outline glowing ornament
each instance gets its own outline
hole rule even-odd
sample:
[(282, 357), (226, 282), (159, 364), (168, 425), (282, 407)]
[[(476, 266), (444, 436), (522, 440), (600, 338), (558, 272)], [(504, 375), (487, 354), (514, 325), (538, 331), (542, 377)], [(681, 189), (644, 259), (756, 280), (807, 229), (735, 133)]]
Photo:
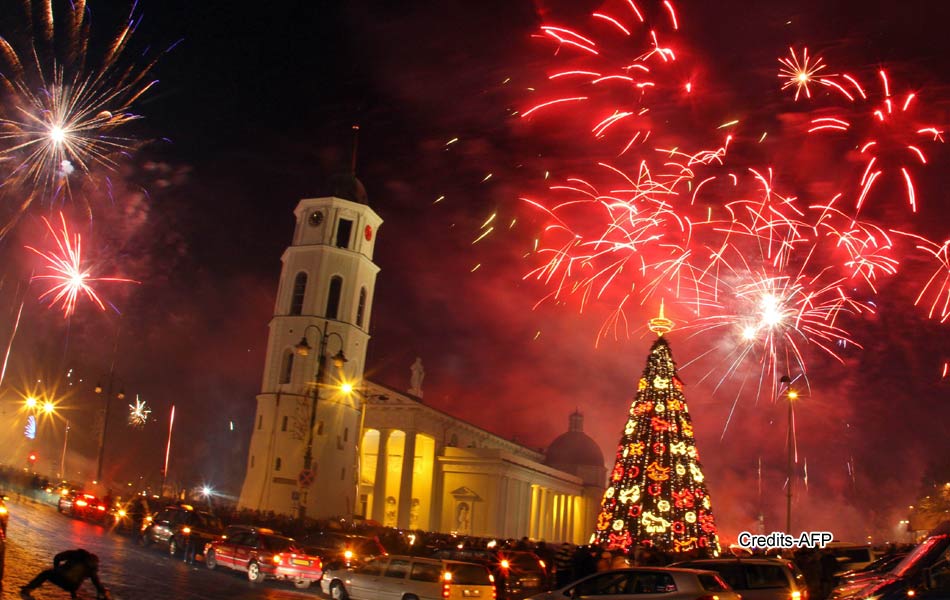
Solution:
[(652, 514), (652, 512), (644, 512), (640, 521), (648, 533), (665, 533), (672, 523), (663, 518)]
[(623, 529), (624, 525), (624, 521), (622, 519), (618, 519), (613, 522), (612, 527), (615, 531), (620, 531)]
[(693, 437), (693, 427), (691, 424), (687, 423), (683, 423), (682, 427), (682, 431), (685, 436), (689, 437)]
[(687, 454), (687, 448), (685, 442), (681, 441), (670, 445), (670, 451), (672, 454), (683, 455)]
[(619, 501), (625, 504), (629, 502), (637, 502), (640, 498), (640, 490), (639, 486), (635, 485), (625, 490), (621, 490), (619, 497)]
[(691, 511), (689, 512), (688, 512), (684, 515), (684, 519), (689, 523), (695, 523), (697, 518), (695, 513)]
[(711, 508), (711, 504), (710, 500), (708, 496), (706, 496), (702, 501), (703, 507), (707, 510)]
[(675, 468), (676, 470), (677, 475), (681, 476), (685, 475), (686, 471), (685, 467), (682, 463), (678, 463)]
[(657, 507), (660, 512), (669, 512), (671, 506), (669, 502), (665, 500), (662, 500), (657, 503)]
[(647, 477), (654, 481), (663, 481), (668, 480), (670, 476), (669, 473), (671, 469), (668, 467), (662, 467), (658, 465), (656, 461), (654, 461), (646, 468)]
[(635, 430), (635, 423), (631, 420), (629, 420), (626, 425), (624, 431), (626, 435), (632, 435)]
[(653, 430), (658, 432), (667, 431), (670, 429), (670, 422), (654, 416), (651, 420), (651, 426)]
[(657, 389), (664, 390), (669, 388), (670, 380), (656, 375), (653, 382), (653, 386)]
[(704, 477), (700, 469), (693, 463), (690, 464), (690, 469), (693, 480), (697, 482), (697, 483), (701, 483), (704, 479)]
[(643, 378), (640, 378), (638, 384), (638, 391), (642, 391), (648, 387), (647, 381)]
[(656, 412), (661, 413), (663, 413), (666, 409), (665, 405), (661, 403), (657, 403), (656, 407), (655, 408)]
[(615, 493), (615, 489), (613, 487), (609, 487), (605, 493), (605, 497), (609, 499), (609, 498), (613, 498)]

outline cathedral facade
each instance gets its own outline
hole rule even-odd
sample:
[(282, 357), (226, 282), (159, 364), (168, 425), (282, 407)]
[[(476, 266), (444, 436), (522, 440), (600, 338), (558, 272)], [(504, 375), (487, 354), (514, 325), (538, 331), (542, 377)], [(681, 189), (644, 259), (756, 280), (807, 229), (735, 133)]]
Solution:
[(407, 393), (363, 379), (377, 267), (372, 260), (380, 218), (369, 206), (362, 185), (352, 176), (337, 181), (328, 196), (300, 201), (295, 210), (296, 223), (292, 243), (284, 253), (275, 310), (270, 325), (263, 373), (239, 507), (302, 517), (317, 518), (362, 516), (387, 526), (483, 536), (529, 538), (586, 543), (593, 529), (606, 478), (603, 456), (595, 442), (584, 434), (579, 412), (570, 417), (569, 431), (553, 442), (546, 453), (510, 441), (425, 404), (422, 400), (422, 360), (416, 359)]

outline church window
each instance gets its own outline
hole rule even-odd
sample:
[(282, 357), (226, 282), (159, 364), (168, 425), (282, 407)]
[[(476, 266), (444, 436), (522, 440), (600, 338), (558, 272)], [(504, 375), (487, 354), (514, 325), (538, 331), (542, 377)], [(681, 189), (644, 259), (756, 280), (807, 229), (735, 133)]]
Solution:
[(343, 440), (344, 442), (348, 441), (348, 428), (345, 428), (343, 434)]
[(250, 462), (250, 467), (253, 468), (254, 468), (255, 464), (255, 456), (253, 455), (251, 455)]
[(322, 435), (323, 433), (324, 426), (324, 422), (319, 420), (317, 428), (317, 435)]
[(282, 461), (280, 457), (277, 457), (275, 461), (275, 471), (281, 471)]
[(458, 437), (456, 434), (452, 434), (448, 445), (451, 447), (457, 447), (459, 443)]
[(290, 350), (286, 350), (284, 355), (282, 363), (279, 383), (283, 384), (290, 383), (292, 375), (294, 355)]
[(283, 416), (282, 421), (281, 431), (286, 432), (288, 427), (288, 416)]
[(302, 272), (295, 277), (289, 314), (292, 315), (301, 315), (303, 307), (304, 300), (307, 282), (307, 274)]
[(341, 481), (345, 479), (345, 474), (346, 470), (345, 467), (341, 469)]
[(257, 428), (258, 430), (262, 429), (262, 425), (263, 415), (259, 415), (258, 418)]
[(338, 226), (336, 240), (336, 246), (340, 248), (348, 248), (353, 226), (353, 221), (348, 219), (340, 219)]
[(356, 324), (359, 328), (363, 326), (367, 293), (366, 289), (364, 286), (360, 291), (357, 310), (356, 319)]
[(338, 319), (339, 306), (343, 281), (342, 277), (338, 276), (331, 277), (329, 288), (325, 316), (330, 319)]

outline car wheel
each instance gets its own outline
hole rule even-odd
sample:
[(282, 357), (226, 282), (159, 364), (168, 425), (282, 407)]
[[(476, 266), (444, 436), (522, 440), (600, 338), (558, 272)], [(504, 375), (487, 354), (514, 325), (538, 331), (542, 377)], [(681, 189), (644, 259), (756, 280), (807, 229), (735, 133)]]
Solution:
[(413, 595), (404, 595), (402, 599), (403, 600), (419, 600), (417, 596)]
[(293, 582), (296, 589), (307, 589), (311, 586), (312, 582), (311, 580), (303, 579), (298, 579)]
[(333, 581), (330, 586), (330, 595), (333, 600), (348, 600), (349, 597), (342, 583), (338, 581)]
[(175, 557), (178, 553), (179, 547), (174, 537), (169, 539), (168, 547), (168, 551), (170, 556)]
[(253, 562), (248, 565), (247, 575), (249, 580), (253, 583), (258, 583), (263, 582), (266, 576), (261, 570), (257, 562)]
[(217, 565), (216, 558), (215, 554), (213, 550), (208, 550), (205, 557), (205, 561), (206, 567), (210, 570), (214, 570)]

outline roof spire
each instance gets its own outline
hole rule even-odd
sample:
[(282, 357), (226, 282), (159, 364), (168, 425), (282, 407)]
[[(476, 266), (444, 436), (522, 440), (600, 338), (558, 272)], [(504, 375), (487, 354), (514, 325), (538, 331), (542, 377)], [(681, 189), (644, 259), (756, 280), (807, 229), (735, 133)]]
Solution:
[(351, 164), (351, 173), (355, 178), (356, 173), (357, 155), (358, 145), (359, 125), (355, 123), (352, 127), (353, 135), (352, 151)]
[(664, 301), (662, 298), (658, 317), (652, 318), (649, 322), (648, 327), (652, 332), (656, 333), (658, 337), (661, 337), (672, 329), (674, 325), (673, 321), (664, 316)]

